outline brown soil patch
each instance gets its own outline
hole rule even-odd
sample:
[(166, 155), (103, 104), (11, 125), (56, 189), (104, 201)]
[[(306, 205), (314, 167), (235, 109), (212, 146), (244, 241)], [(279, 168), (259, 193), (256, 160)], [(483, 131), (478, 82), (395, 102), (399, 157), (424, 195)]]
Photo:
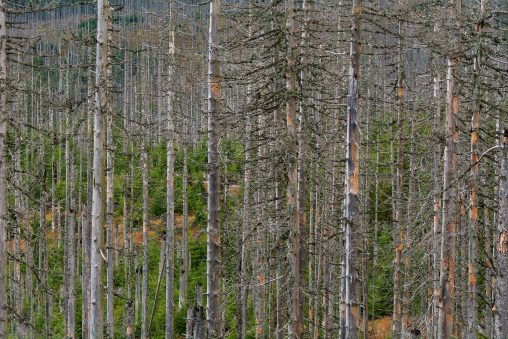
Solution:
[[(391, 323), (391, 318), (389, 317), (384, 317), (374, 321), (374, 337), (372, 338), (379, 339), (383, 339), (388, 338), (390, 337)], [(369, 332), (372, 333), (372, 322), (369, 322)]]
[[(133, 234), (133, 239), (134, 243), (138, 245), (142, 245), (143, 237), (143, 232), (141, 231), (134, 231)], [(156, 238), (160, 240), (160, 239), (155, 231), (148, 231), (147, 233), (148, 237), (148, 240)]]
[[(148, 235), (149, 239), (159, 238), (156, 230), (158, 229), (165, 228), (165, 220), (159, 218), (150, 220)], [(118, 239), (113, 239), (113, 241), (116, 246), (123, 247), (124, 244), (123, 233), (124, 226), (122, 222), (123, 218), (121, 217), (116, 217), (114, 225), (117, 229), (113, 236), (118, 235)], [(190, 235), (195, 238), (199, 237), (200, 230), (193, 225), (195, 221), (195, 216), (193, 213), (189, 213), (188, 220), (188, 224)], [(142, 245), (142, 230), (135, 230), (133, 233), (134, 242), (139, 245)], [(176, 228), (182, 228), (183, 222), (183, 215), (179, 214), (175, 214), (175, 224)], [(46, 233), (46, 238), (54, 240), (58, 239), (58, 234), (57, 230), (53, 231), (48, 230)], [(52, 220), (52, 216), (51, 209), (48, 209), (46, 216), (46, 221), (49, 225)], [(23, 244), (24, 248), (23, 253), (26, 249), (26, 244)]]

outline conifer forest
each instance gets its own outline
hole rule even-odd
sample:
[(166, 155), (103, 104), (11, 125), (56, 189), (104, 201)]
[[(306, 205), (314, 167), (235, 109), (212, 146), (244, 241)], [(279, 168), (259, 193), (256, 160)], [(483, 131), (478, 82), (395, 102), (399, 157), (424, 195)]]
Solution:
[(348, 339), (483, 338), (508, 339), (508, 0), (0, 0), (0, 339), (41, 338)]

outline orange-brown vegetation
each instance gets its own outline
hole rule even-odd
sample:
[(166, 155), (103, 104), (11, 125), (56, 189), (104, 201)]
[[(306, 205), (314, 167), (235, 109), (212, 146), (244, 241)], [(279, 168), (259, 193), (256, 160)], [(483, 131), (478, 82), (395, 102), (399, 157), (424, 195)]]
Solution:
[[(391, 319), (390, 317), (382, 317), (384, 318), (376, 319), (374, 322), (374, 332), (372, 338), (379, 339), (383, 339), (388, 338), (390, 337)], [(369, 322), (369, 331), (372, 335), (372, 322)]]

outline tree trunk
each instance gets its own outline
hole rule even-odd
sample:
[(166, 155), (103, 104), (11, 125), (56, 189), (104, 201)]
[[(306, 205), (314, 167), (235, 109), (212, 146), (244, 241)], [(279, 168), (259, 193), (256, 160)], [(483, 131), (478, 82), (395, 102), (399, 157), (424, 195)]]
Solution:
[[(19, 123), (15, 121), (14, 138), (13, 167), (14, 177), (14, 206), (15, 224), (12, 229), (14, 241), (14, 254), (13, 258), (14, 274), (13, 280), (11, 284), (12, 294), (12, 309), (15, 321), (13, 323), (15, 329), (15, 333), (18, 338), (22, 338), (24, 335), (23, 325), (21, 321), (23, 301), (22, 297), (21, 264), (22, 261), (20, 249), (20, 244), (22, 233), (23, 222), (22, 195), (21, 188), (23, 184), (21, 176), (21, 156), (20, 151), (21, 127)], [(13, 118), (19, 121), (20, 117), (18, 116)], [(16, 104), (13, 109), (17, 109)], [(64, 297), (64, 302), (67, 300)]]
[[(175, 34), (173, 26), (173, 15), (176, 13), (170, 13), (171, 18), (170, 31), (169, 53), (170, 57), (168, 68), (168, 74), (167, 83), (168, 87), (167, 100), (168, 108), (167, 117), (167, 171), (166, 175), (167, 179), (166, 196), (167, 201), (166, 240), (166, 312), (165, 335), (166, 339), (173, 338), (174, 304), (173, 296), (174, 284), (174, 235), (175, 231), (174, 222), (174, 164), (175, 160), (174, 149), (174, 112), (173, 108), (174, 104), (173, 78), (174, 72)], [(173, 7), (175, 1), (171, 1), (170, 6)]]
[(89, 336), (95, 338), (103, 338), (103, 289), (102, 285), (103, 245), (104, 199), (103, 200), (104, 177), (104, 118), (107, 108), (107, 62), (108, 58), (107, 53), (108, 49), (107, 26), (108, 11), (109, 5), (108, 0), (97, 0), (97, 42), (96, 65), (96, 84), (97, 90), (95, 96), (94, 134), (93, 157), (93, 178), (91, 227), (90, 280), (90, 303)]
[(508, 307), (507, 303), (508, 297), (508, 127), (505, 127), (502, 137), (502, 158), (501, 173), (500, 200), (499, 221), (497, 226), (498, 232), (496, 239), (497, 243), (495, 257), (497, 272), (496, 284), (495, 321), (495, 339), (508, 338)]
[(296, 5), (294, 0), (288, 0), (286, 5), (287, 17), (286, 23), (288, 44), (287, 54), (286, 93), (286, 110), (288, 142), (288, 173), (287, 202), (289, 218), (290, 236), (290, 240), (288, 258), (290, 266), (289, 285), (289, 314), (290, 318), (289, 327), (289, 336), (292, 338), (303, 338), (305, 328), (304, 315), (304, 294), (303, 296), (304, 280), (303, 273), (304, 267), (301, 266), (303, 262), (302, 253), (304, 249), (302, 245), (302, 232), (298, 207), (299, 203), (298, 167), (299, 163), (298, 145), (297, 104), (297, 71), (296, 66), (297, 38)]
[[(441, 207), (441, 196), (440, 177), (439, 173), (440, 169), (441, 153), (441, 139), (440, 141), (441, 130), (440, 126), (441, 120), (441, 107), (440, 84), (440, 78), (439, 71), (436, 69), (434, 76), (434, 100), (435, 108), (433, 128), (434, 140), (433, 162), (432, 173), (433, 195), (433, 209), (432, 230), (433, 234), (432, 251), (432, 256), (433, 272), (432, 276), (433, 280), (433, 295), (432, 316), (431, 320), (432, 326), (430, 333), (432, 337), (437, 337), (438, 331), (439, 287), (440, 254), (441, 228), (439, 222), (439, 215)], [(437, 68), (437, 61), (434, 66)]]
[[(133, 154), (132, 143), (129, 158), (129, 168), (128, 177), (129, 183), (126, 187), (129, 191), (128, 197), (129, 201), (129, 207), (126, 213), (124, 228), (126, 228), (126, 248), (127, 254), (125, 258), (126, 272), (126, 296), (126, 338), (134, 338), (137, 306), (137, 290), (134, 286), (135, 280), (137, 277), (137, 259), (134, 255), (134, 249), (132, 232), (133, 230), (134, 193), (134, 165), (132, 159)], [(134, 259), (135, 261), (134, 268), (131, 262), (128, 263)]]
[(471, 120), (471, 172), (470, 203), (468, 237), (468, 273), (467, 324), (466, 338), (470, 339), (477, 339), (477, 286), (476, 282), (477, 276), (477, 244), (478, 220), (478, 174), (479, 166), (478, 162), (479, 158), (478, 148), (479, 132), (479, 122), (481, 106), (480, 80), (481, 52), (481, 37), (484, 12), (485, 14), (484, 0), (482, 0), (480, 6), (480, 10), (481, 20), (476, 24), (476, 29), (478, 36), (478, 43), (476, 55), (474, 59), (474, 71), (473, 80), (474, 84), (473, 105), (473, 112)]
[[(254, 272), (256, 277), (255, 282), (256, 280), (254, 291), (254, 311), (256, 328), (255, 331), (256, 338), (265, 338), (266, 314), (266, 292), (265, 253), (265, 231), (263, 223), (264, 217), (262, 186), (263, 173), (267, 173), (265, 172), (262, 161), (257, 167), (256, 180), (256, 184), (257, 188), (255, 205), (257, 206), (256, 219), (256, 248), (254, 261), (255, 263), (255, 267)], [(258, 117), (258, 124), (257, 128), (258, 132), (258, 140), (262, 140), (262, 134), (263, 128), (262, 123), (263, 121), (261, 113)], [(263, 146), (260, 144), (257, 145), (257, 159), (263, 159)]]
[(196, 302), (193, 311), (193, 318), (192, 339), (200, 339), (205, 337), (205, 328), (203, 304), (202, 297), (203, 299), (202, 292), (202, 287), (199, 283), (196, 288)]
[(90, 303), (91, 297), (90, 293), (91, 271), (90, 259), (91, 247), (91, 216), (92, 198), (93, 176), (93, 126), (94, 103), (92, 99), (93, 88), (92, 71), (90, 66), (88, 72), (88, 84), (87, 93), (88, 97), (87, 110), (87, 139), (86, 144), (88, 149), (86, 157), (87, 158), (86, 165), (86, 202), (83, 209), (82, 226), (82, 279), (81, 283), (82, 293), (82, 330), (83, 338), (89, 338), (89, 325)]
[(393, 225), (395, 245), (394, 280), (393, 314), (392, 323), (392, 336), (396, 339), (400, 338), (402, 325), (401, 323), (402, 299), (401, 295), (402, 277), (402, 262), (404, 230), (402, 219), (402, 208), (404, 165), (403, 150), (404, 146), (403, 142), (404, 138), (404, 94), (405, 90), (404, 79), (405, 81), (403, 39), (402, 41), (403, 31), (403, 23), (399, 22), (398, 84), (397, 95), (397, 125), (398, 129), (397, 136), (397, 148), (396, 171), (396, 176), (394, 179), (395, 198), (393, 204), (394, 216)]
[(459, 104), (458, 87), (455, 83), (455, 74), (456, 60), (448, 59), (447, 82), (446, 115), (446, 127), (445, 136), (446, 140), (444, 166), (444, 190), (443, 195), (441, 247), (440, 284), (440, 291), (438, 301), (439, 316), (438, 323), (438, 338), (451, 338), (453, 326), (454, 304), (454, 292), (455, 278), (454, 274), (456, 233), (456, 224), (455, 189), (454, 182), (457, 165), (456, 145), (458, 138), (458, 133), (456, 127), (457, 114), (459, 110)]
[[(131, 261), (133, 257), (132, 245), (131, 241), (132, 237), (132, 226), (133, 196), (132, 191), (133, 169), (132, 152), (129, 154), (129, 143), (126, 135), (123, 141), (122, 150), (124, 154), (128, 157), (127, 169), (127, 173), (125, 177), (123, 192), (123, 236), (124, 240), (123, 249), (125, 277), (125, 332), (126, 338), (133, 338), (134, 334), (134, 302), (132, 296), (132, 281), (133, 273)], [(132, 62), (129, 68), (125, 65), (124, 71), (123, 118), (124, 131), (128, 131), (130, 118), (129, 113), (129, 81), (132, 70)], [(128, 54), (125, 54), (126, 60)]]
[(107, 327), (107, 333), (110, 338), (114, 338), (114, 286), (113, 282), (114, 278), (114, 257), (115, 245), (113, 241), (114, 215), (114, 197), (113, 193), (114, 177), (114, 168), (113, 147), (114, 149), (112, 124), (113, 118), (111, 109), (108, 107), (107, 112), (106, 143), (107, 141), (106, 164), (106, 216), (107, 238)]
[(220, 11), (220, 0), (211, 0), (210, 5), (209, 32), (208, 41), (208, 144), (208, 213), (207, 238), (207, 305), (206, 314), (208, 329), (208, 338), (213, 339), (221, 337), (221, 310), (222, 304), (221, 299), (221, 247), (220, 218), (219, 214), (220, 208), (220, 184), (219, 161), (219, 149), (218, 145), (220, 136), (219, 123), (221, 92), (220, 87), (219, 61), (217, 53), (218, 38), (217, 36), (219, 15)]
[(7, 67), (6, 48), (7, 36), (5, 12), (5, 2), (0, 0), (0, 337), (7, 337), (7, 279), (7, 251), (6, 246), (7, 224), (7, 198), (6, 194), (7, 190), (7, 149), (6, 145), (8, 117), (7, 106)]
[[(50, 298), (48, 284), (48, 266), (47, 239), (46, 214), (47, 193), (46, 188), (46, 174), (45, 151), (45, 145), (42, 132), (39, 139), (40, 167), (40, 190), (39, 225), (41, 234), (39, 240), (39, 259), (42, 276), (42, 281), (40, 282), (44, 291), (44, 325), (45, 337), (49, 339), (49, 322), (50, 318), (49, 313), (49, 308)], [(0, 331), (0, 337), (2, 337), (2, 333)]]
[(141, 338), (143, 339), (148, 338), (147, 327), (148, 294), (148, 224), (149, 222), (148, 215), (148, 156), (146, 146), (145, 136), (142, 136), (143, 139), (141, 147), (141, 161), (142, 183), (143, 210), (142, 225), (142, 276), (141, 299)]
[(180, 276), (179, 295), (179, 308), (183, 307), (186, 303), (187, 299), (189, 266), (188, 233), (188, 197), (187, 193), (188, 183), (188, 145), (186, 139), (183, 146), (183, 168), (182, 191), (182, 214), (183, 218), (182, 225), (181, 254)]
[(247, 316), (248, 282), (247, 278), (248, 270), (247, 266), (248, 258), (248, 245), (247, 240), (250, 233), (250, 224), (251, 199), (250, 195), (251, 175), (251, 116), (250, 118), (251, 90), (250, 85), (248, 85), (247, 92), (247, 111), (245, 115), (244, 160), (243, 210), (240, 243), (239, 249), (241, 253), (240, 268), (239, 290), (238, 309), (238, 336), (240, 339), (244, 339), (246, 335), (247, 325)]
[(355, 234), (356, 228), (360, 226), (359, 210), (360, 204), (358, 196), (359, 192), (359, 163), (360, 133), (357, 121), (359, 94), (360, 42), (360, 26), (361, 0), (353, 0), (353, 16), (351, 30), (352, 34), (351, 47), (351, 62), (349, 72), (349, 90), (347, 102), (347, 146), (346, 151), (344, 221), (343, 227), (344, 245), (343, 281), (341, 301), (341, 312), (344, 316), (340, 325), (340, 338), (356, 338), (358, 334), (357, 326), (359, 322), (359, 278), (357, 258), (357, 247)]
[[(415, 192), (414, 187), (415, 167), (414, 162), (415, 146), (413, 137), (410, 141), (409, 162), (408, 189), (407, 197), (406, 218), (406, 228), (404, 238), (404, 278), (402, 300), (401, 323), (401, 333), (402, 337), (410, 335), (410, 326), (411, 326), (409, 317), (410, 307), (410, 289), (412, 285), (410, 259), (412, 229), (416, 229), (416, 222), (413, 215), (414, 197)], [(416, 118), (414, 113), (410, 118), (410, 130), (409, 135), (413, 136), (415, 133), (414, 122)]]
[(70, 118), (72, 112), (67, 112), (66, 123), (66, 130), (67, 128), (65, 149), (66, 163), (66, 223), (67, 227), (66, 234), (67, 262), (66, 272), (67, 280), (67, 298), (66, 313), (67, 327), (67, 338), (75, 338), (75, 316), (76, 306), (75, 283), (76, 270), (75, 243), (75, 190), (74, 159), (70, 137), (70, 133), (72, 120)]

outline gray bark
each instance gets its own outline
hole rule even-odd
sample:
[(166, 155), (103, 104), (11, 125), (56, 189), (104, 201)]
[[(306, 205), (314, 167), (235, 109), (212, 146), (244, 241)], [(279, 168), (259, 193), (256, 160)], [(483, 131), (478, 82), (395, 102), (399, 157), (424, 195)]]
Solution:
[(222, 328), (221, 275), (221, 249), (220, 218), (219, 214), (220, 208), (220, 195), (219, 150), (218, 144), (220, 136), (219, 123), (221, 91), (220, 90), (220, 84), (219, 61), (217, 53), (218, 35), (217, 37), (219, 15), (220, 11), (220, 0), (212, 0), (210, 3), (210, 17), (209, 21), (208, 50), (208, 167), (208, 215), (207, 238), (207, 301), (206, 316), (208, 328), (208, 337), (211, 339), (220, 338)]
[(86, 189), (86, 203), (83, 209), (82, 226), (82, 272), (81, 287), (83, 292), (82, 299), (82, 332), (84, 338), (89, 337), (89, 324), (90, 302), (91, 298), (90, 291), (90, 287), (91, 267), (90, 263), (91, 243), (91, 215), (92, 197), (93, 175), (93, 120), (94, 104), (92, 99), (93, 87), (91, 66), (88, 70), (88, 100), (87, 107), (88, 111), (87, 124), (87, 160), (86, 164), (87, 172), (86, 176), (87, 180)]
[(142, 183), (143, 212), (142, 221), (142, 276), (141, 299), (141, 339), (148, 338), (147, 327), (148, 296), (148, 224), (149, 222), (148, 215), (148, 156), (146, 146), (145, 137), (144, 135), (141, 147), (141, 161)]
[(107, 20), (108, 0), (97, 0), (97, 42), (96, 65), (96, 85), (97, 89), (95, 97), (94, 135), (93, 152), (93, 177), (91, 226), (90, 281), (90, 304), (89, 335), (93, 338), (103, 338), (103, 316), (104, 318), (103, 305), (102, 269), (103, 261), (103, 239), (104, 205), (103, 193), (104, 185), (104, 118), (107, 107), (107, 48), (108, 41), (107, 36)]
[(66, 220), (67, 228), (66, 233), (67, 261), (66, 273), (67, 281), (67, 303), (66, 307), (67, 333), (67, 338), (75, 338), (75, 316), (76, 306), (75, 283), (76, 272), (75, 241), (75, 178), (74, 159), (69, 132), (71, 128), (70, 112), (68, 112), (66, 121), (67, 131), (65, 148), (66, 164)]
[(392, 322), (392, 336), (396, 339), (400, 337), (402, 326), (401, 322), (402, 302), (401, 290), (402, 284), (402, 265), (403, 243), (402, 199), (403, 191), (404, 163), (404, 154), (403, 150), (404, 146), (403, 142), (404, 138), (403, 134), (405, 113), (404, 110), (404, 98), (405, 84), (403, 40), (402, 38), (403, 32), (403, 23), (399, 22), (398, 84), (397, 93), (397, 153), (395, 178), (393, 180), (394, 184), (395, 196), (393, 203), (393, 216), (394, 214), (393, 226), (395, 246), (394, 281), (393, 313)]
[(289, 284), (289, 315), (290, 319), (289, 326), (289, 337), (294, 338), (303, 338), (305, 327), (304, 317), (303, 272), (304, 267), (302, 253), (304, 249), (302, 245), (302, 231), (300, 222), (299, 205), (299, 181), (298, 172), (299, 158), (298, 141), (297, 103), (297, 72), (296, 68), (297, 38), (296, 5), (294, 0), (288, 0), (286, 4), (286, 9), (287, 17), (286, 21), (288, 45), (286, 59), (287, 59), (286, 88), (287, 93), (286, 98), (286, 113), (287, 129), (288, 165), (287, 176), (288, 180), (287, 193), (287, 203), (289, 218), (289, 223), (290, 233), (289, 237), (288, 258), (290, 267)]
[(466, 337), (469, 339), (476, 339), (478, 334), (477, 315), (477, 261), (477, 240), (476, 240), (478, 229), (478, 176), (479, 166), (478, 162), (479, 158), (478, 148), (479, 132), (479, 122), (481, 106), (480, 87), (481, 43), (481, 37), (484, 13), (485, 13), (485, 0), (482, 0), (480, 6), (480, 23), (477, 23), (476, 28), (478, 35), (478, 44), (476, 54), (474, 60), (474, 66), (473, 83), (474, 87), (473, 102), (473, 111), (471, 119), (471, 150), (470, 159), (472, 167), (470, 173), (471, 180), (470, 195), (470, 205), (468, 235), (468, 285), (467, 302), (468, 306), (466, 309), (467, 322)]
[[(243, 210), (240, 245), (240, 253), (241, 257), (240, 262), (240, 276), (238, 308), (238, 337), (242, 339), (246, 337), (247, 321), (247, 309), (248, 287), (247, 277), (248, 271), (247, 264), (248, 266), (247, 253), (248, 248), (247, 243), (248, 235), (250, 231), (250, 201), (251, 159), (251, 146), (250, 142), (251, 134), (251, 123), (250, 112), (247, 110), (245, 118), (246, 126), (245, 124), (244, 158)], [(250, 99), (250, 87), (247, 90), (248, 95), (247, 99), (249, 105)]]
[[(167, 117), (167, 170), (166, 174), (167, 182), (166, 192), (167, 204), (167, 218), (166, 222), (167, 226), (166, 235), (166, 314), (165, 335), (166, 339), (173, 338), (174, 298), (173, 294), (174, 286), (174, 235), (175, 231), (174, 218), (174, 164), (175, 160), (174, 147), (174, 93), (173, 88), (175, 41), (175, 33), (173, 25), (173, 17), (174, 13), (170, 13), (171, 26), (170, 31), (169, 53), (170, 57), (168, 68), (168, 74), (167, 83), (168, 87), (167, 100), (168, 108)], [(173, 7), (175, 1), (171, 1), (170, 6)]]
[(183, 167), (182, 190), (182, 218), (183, 216), (182, 227), (181, 252), (181, 257), (179, 295), (179, 308), (183, 307), (186, 303), (187, 299), (189, 266), (188, 236), (188, 197), (187, 193), (188, 183), (188, 145), (186, 140), (184, 140), (183, 151)]
[(433, 278), (433, 298), (431, 326), (431, 336), (436, 337), (438, 332), (438, 310), (439, 282), (440, 260), (440, 251), (441, 231), (439, 214), (441, 207), (441, 196), (440, 177), (439, 173), (440, 169), (441, 153), (441, 141), (439, 137), (441, 134), (441, 130), (440, 126), (441, 120), (440, 76), (438, 71), (435, 72), (433, 80), (434, 84), (434, 96), (435, 108), (433, 128), (433, 133), (435, 138), (434, 143), (432, 175), (433, 193), (433, 218), (432, 223), (433, 239), (432, 246)]
[(346, 153), (344, 223), (343, 227), (344, 237), (344, 259), (342, 277), (341, 311), (343, 315), (340, 326), (340, 338), (356, 338), (358, 334), (357, 326), (359, 319), (359, 277), (356, 248), (355, 228), (360, 226), (359, 213), (360, 202), (358, 197), (359, 189), (359, 160), (360, 134), (357, 119), (359, 95), (360, 39), (360, 26), (361, 0), (353, 0), (353, 17), (351, 29), (352, 34), (351, 47), (351, 62), (349, 72), (349, 90), (347, 104), (347, 144)]
[(508, 338), (508, 250), (508, 127), (505, 127), (501, 137), (502, 149), (502, 156), (500, 190), (500, 200), (499, 219), (497, 227), (498, 232), (496, 238), (497, 243), (495, 257), (497, 271), (496, 286), (495, 290), (496, 294), (495, 311), (495, 339)]
[(7, 337), (7, 331), (7, 267), (6, 234), (7, 230), (7, 198), (6, 193), (7, 179), (6, 175), (7, 171), (7, 149), (6, 145), (8, 112), (7, 111), (7, 69), (6, 46), (7, 39), (6, 20), (4, 9), (5, 4), (4, 0), (0, 0), (0, 337)]
[(456, 61), (449, 59), (448, 62), (447, 81), (446, 128), (445, 134), (446, 140), (444, 166), (444, 190), (443, 197), (441, 247), (440, 286), (440, 290), (438, 300), (438, 338), (451, 338), (453, 325), (454, 301), (454, 287), (455, 281), (454, 268), (455, 258), (456, 228), (456, 221), (455, 192), (454, 181), (457, 163), (456, 145), (458, 138), (458, 133), (456, 127), (456, 120), (459, 107), (459, 99), (455, 82), (455, 65)]
[(107, 113), (106, 141), (107, 145), (106, 158), (106, 216), (107, 238), (107, 316), (106, 320), (107, 333), (110, 338), (114, 338), (114, 287), (113, 283), (114, 267), (114, 250), (113, 233), (114, 223), (113, 218), (114, 214), (114, 203), (113, 188), (114, 180), (113, 137), (112, 122), (113, 118), (112, 113), (110, 108), (108, 108)]

